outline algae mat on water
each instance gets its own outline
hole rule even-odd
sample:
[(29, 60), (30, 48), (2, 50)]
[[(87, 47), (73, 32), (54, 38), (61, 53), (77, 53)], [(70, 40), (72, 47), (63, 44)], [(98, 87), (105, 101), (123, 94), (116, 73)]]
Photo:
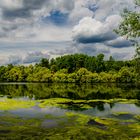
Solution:
[[(1, 109), (3, 114), (0, 118), (0, 140), (20, 140), (24, 139), (29, 140), (140, 140), (140, 126), (139, 115), (134, 116), (135, 120), (120, 120), (116, 118), (97, 117), (80, 113), (81, 112), (70, 111), (66, 109), (65, 115), (61, 116), (49, 115), (45, 115), (45, 117), (37, 118), (24, 118), (24, 116), (19, 116), (11, 114), (10, 111), (11, 110), (26, 108), (30, 108), (36, 105), (37, 102), (40, 107), (42, 111), (46, 106), (50, 106), (59, 107), (64, 105), (82, 104), (86, 105), (90, 105), (90, 103), (95, 103), (100, 101), (98, 100), (94, 101), (92, 100), (88, 101), (84, 100), (80, 100), (58, 99), (48, 99), (40, 101), (25, 100), (15, 99), (10, 99), (2, 98), (0, 101), (0, 111)], [(49, 128), (46, 126), (49, 125), (48, 120), (55, 120), (59, 125)], [(124, 113), (120, 112), (115, 116), (122, 115), (126, 115), (128, 112)], [(109, 101), (101, 100), (104, 102), (108, 102), (108, 103), (116, 101), (115, 100)], [(129, 100), (125, 100), (123, 103), (127, 102)]]
[[(139, 140), (140, 138), (140, 125), (137, 121), (132, 124), (124, 125), (121, 120), (114, 119), (94, 117), (87, 115), (85, 115), (78, 113), (67, 112), (65, 116), (61, 116), (62, 118), (67, 119), (67, 123), (63, 123), (62, 124), (63, 120), (58, 126), (50, 128), (42, 127), (41, 123), (42, 124), (43, 120), (39, 119), (23, 119), (19, 117), (13, 116), (0, 116), (0, 139), (5, 140), (20, 140), (24, 139), (29, 140)], [(53, 115), (52, 117), (54, 119), (55, 119)], [(49, 118), (51, 117), (50, 115)]]
[(102, 99), (86, 100), (75, 100), (64, 98), (49, 98), (51, 99), (40, 100), (40, 102), (39, 107), (43, 108), (49, 106), (53, 106), (62, 108), (66, 108), (66, 109), (70, 107), (70, 106), (73, 107), (75, 106), (76, 107), (80, 109), (86, 109), (84, 110), (95, 107), (95, 105), (102, 105), (106, 103), (111, 104), (117, 103), (126, 104), (140, 104), (140, 101), (135, 99), (116, 99), (118, 98), (114, 99), (108, 99), (110, 100)]
[(4, 98), (0, 99), (0, 110), (12, 110), (24, 108), (29, 108), (35, 105), (36, 102), (31, 100), (24, 100), (16, 99), (18, 100), (14, 99), (11, 99)]

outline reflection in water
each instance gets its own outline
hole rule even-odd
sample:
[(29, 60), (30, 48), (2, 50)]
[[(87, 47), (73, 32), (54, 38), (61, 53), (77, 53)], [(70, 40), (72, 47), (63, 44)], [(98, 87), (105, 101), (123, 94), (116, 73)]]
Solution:
[[(27, 109), (23, 109), (13, 110), (5, 112), (6, 111), (1, 111), (1, 115), (0, 116), (2, 116), (10, 114), (13, 116), (16, 116), (24, 118), (25, 119), (34, 118), (38, 119), (37, 118), (44, 120), (45, 120), (45, 123), (49, 122), (47, 121), (53, 119), (53, 117), (55, 117), (55, 121), (57, 119), (65, 121), (63, 117), (62, 119), (62, 116), (65, 116), (66, 113), (69, 112), (84, 114), (89, 115), (95, 117), (104, 117), (108, 118), (108, 117), (121, 119), (125, 120), (130, 119), (134, 119), (133, 117), (136, 115), (140, 115), (140, 107), (138, 107), (134, 104), (115, 103), (114, 104), (112, 108), (109, 103), (103, 103), (102, 105), (96, 104), (93, 108), (81, 109), (78, 108), (78, 104), (76, 110), (74, 105), (74, 107), (71, 107), (73, 106), (65, 108), (51, 107), (39, 108), (41, 107), (35, 106), (34, 107)], [(53, 124), (52, 125), (57, 124), (54, 121)], [(49, 123), (52, 122), (51, 120)], [(51, 127), (51, 123), (50, 126)]]
[(41, 118), (45, 115), (63, 116), (65, 113), (69, 111), (74, 112), (78, 112), (94, 116), (104, 116), (108, 117), (112, 115), (113, 113), (118, 112), (125, 112), (136, 115), (136, 114), (140, 114), (140, 102), (138, 102), (131, 104), (124, 104), (112, 102), (108, 103), (104, 101), (89, 101), (89, 100), (98, 99), (112, 99), (116, 98), (129, 99), (140, 99), (140, 91), (139, 87), (133, 85), (117, 84), (119, 85), (113, 84), (94, 84), (96, 85), (86, 84), (79, 85), (73, 84), (56, 84), (34, 83), (16, 83), (14, 84), (0, 84), (0, 96), (6, 96), (9, 98), (22, 98), (23, 100), (34, 99), (38, 99), (59, 98), (64, 98), (80, 100), (83, 99), (87, 101), (88, 99), (88, 102), (81, 101), (81, 102), (76, 103), (72, 102), (64, 103), (65, 107), (66, 108), (61, 108), (51, 107), (41, 108), (37, 105), (29, 109), (22, 109), (9, 111), (10, 113), (14, 115), (18, 115), (20, 117), (32, 117)]
[[(7, 95), (8, 98), (23, 97), (27, 97), (31, 99), (33, 98), (36, 99), (40, 99), (55, 98), (59, 97), (63, 98), (76, 99), (83, 99), (87, 100), (94, 99), (111, 99), (115, 98), (132, 99), (139, 99), (140, 101), (140, 88), (133, 85), (121, 84), (92, 84), (94, 85), (88, 84), (84, 84), (80, 85), (74, 84), (54, 84), (36, 83), (32, 83), (28, 84), (22, 83), (15, 84), (17, 83), (13, 84), (0, 84), (0, 96)], [(98, 103), (101, 105), (99, 109), (103, 109), (101, 103)]]
[(21, 109), (9, 111), (10, 114), (17, 115), (20, 117), (29, 118), (44, 118), (46, 114), (47, 115), (52, 115), (56, 117), (59, 117), (65, 115), (66, 111), (67, 110), (55, 107), (51, 107), (41, 108), (37, 106), (38, 107), (34, 107), (29, 109)]
[(140, 107), (138, 107), (134, 104), (129, 104), (119, 103), (115, 103), (113, 107), (111, 108), (109, 104), (107, 103), (106, 102), (103, 106), (104, 110), (101, 111), (98, 107), (88, 109), (82, 112), (89, 115), (97, 116), (101, 116), (106, 117), (104, 116), (108, 117), (115, 113), (121, 112), (122, 113), (126, 113), (136, 115), (136, 114), (139, 115), (140, 113)]

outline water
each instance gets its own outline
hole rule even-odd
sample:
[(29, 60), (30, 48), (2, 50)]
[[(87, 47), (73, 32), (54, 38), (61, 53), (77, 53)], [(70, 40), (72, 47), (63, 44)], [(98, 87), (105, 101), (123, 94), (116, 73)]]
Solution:
[[(74, 126), (77, 127), (76, 118), (70, 119), (69, 114), (74, 114), (78, 117), (82, 120), (81, 116), (79, 117), (78, 114), (87, 116), (92, 117), (97, 117), (104, 120), (109, 119), (116, 119), (117, 123), (116, 122), (114, 126), (118, 123), (119, 127), (117, 126), (120, 130), (125, 128), (120, 127), (120, 125), (129, 125), (133, 124), (138, 125), (139, 121), (136, 116), (140, 116), (140, 90), (139, 86), (128, 84), (84, 84), (80, 85), (76, 84), (56, 84), (34, 83), (0, 83), (0, 102), (6, 99), (20, 101), (34, 101), (36, 102), (34, 106), (27, 108), (20, 108), (14, 109), (4, 110), (0, 108), (0, 137), (4, 135), (11, 137), (14, 133), (21, 133), (16, 131), (13, 132), (12, 127), (16, 128), (18, 126), (24, 126), (27, 130), (28, 128), (32, 129), (32, 133), (37, 133), (36, 131), (40, 132), (38, 135), (40, 139), (40, 134), (44, 135), (44, 128), (48, 133), (49, 129), (58, 128), (58, 134), (60, 134), (60, 129)], [(47, 99), (48, 100), (53, 98), (66, 99), (71, 99), (71, 101), (62, 103), (62, 106), (48, 106), (41, 107), (39, 104)], [(102, 124), (94, 122), (91, 119), (87, 120), (84, 126), (85, 128), (89, 124), (98, 124), (102, 127)], [(25, 137), (31, 135), (29, 134), (25, 133)], [(103, 127), (102, 129), (107, 129), (107, 127)], [(111, 100), (112, 99), (120, 99), (118, 100)], [(78, 126), (82, 124), (79, 122)], [(115, 135), (114, 132), (115, 131), (111, 132)], [(21, 135), (17, 138), (19, 139)]]
[[(67, 108), (66, 107), (65, 112), (67, 111), (71, 111), (78, 112), (90, 115), (99, 116), (110, 116), (112, 113), (117, 112), (127, 112), (131, 114), (140, 114), (140, 89), (138, 86), (129, 84), (117, 84), (119, 85), (113, 84), (84, 84), (80, 85), (72, 84), (56, 84), (34, 83), (1, 83), (0, 86), (0, 92), (1, 100), (5, 98), (21, 100), (38, 100), (54, 98), (63, 98), (75, 100), (87, 100), (85, 101), (94, 100), (105, 100), (103, 99), (108, 100), (116, 98), (123, 99), (128, 99), (139, 100), (135, 103), (107, 103), (103, 101), (99, 101), (92, 103), (92, 102), (88, 104), (91, 108), (85, 108), (85, 109), (80, 105), (84, 103), (79, 104), (66, 104)], [(49, 108), (41, 108), (37, 105), (29, 109), (21, 109), (9, 111), (10, 113), (19, 114), (21, 115), (19, 116), (42, 116), (42, 113), (47, 114), (52, 111), (52, 112), (56, 112), (52, 115), (57, 115), (56, 111), (57, 112), (63, 112), (64, 110), (65, 109), (53, 107)]]
[(86, 100), (97, 99), (112, 99), (116, 98), (127, 99), (136, 99), (140, 100), (140, 87), (139, 85), (125, 84), (81, 84), (83, 85), (75, 84), (55, 84), (35, 83), (27, 83), (29, 84), (23, 83), (0, 83), (0, 96), (6, 96), (9, 98), (21, 98), (21, 97), (25, 99), (35, 99), (35, 100), (39, 99), (58, 98), (65, 98), (77, 100), (82, 99)]

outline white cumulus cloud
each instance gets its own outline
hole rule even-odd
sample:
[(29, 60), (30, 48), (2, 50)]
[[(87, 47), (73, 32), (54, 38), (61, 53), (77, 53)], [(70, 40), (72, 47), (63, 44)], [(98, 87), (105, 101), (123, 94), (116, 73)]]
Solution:
[(116, 34), (113, 31), (113, 29), (117, 28), (118, 25), (121, 20), (121, 17), (118, 15), (112, 15), (108, 17), (107, 18), (104, 22), (102, 22), (91, 17), (85, 17), (81, 20), (80, 20), (79, 24), (74, 27), (73, 30), (73, 38), (76, 42), (83, 43), (93, 43), (102, 42), (114, 39), (116, 38)]

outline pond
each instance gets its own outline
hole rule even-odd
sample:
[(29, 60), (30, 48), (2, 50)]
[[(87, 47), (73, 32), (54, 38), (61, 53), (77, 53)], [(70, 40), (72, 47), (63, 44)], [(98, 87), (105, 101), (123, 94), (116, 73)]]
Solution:
[(138, 85), (126, 84), (63, 84), (31, 83), (1, 83), (0, 86), (0, 139), (46, 139), (53, 140), (57, 139), (68, 140), (74, 139), (79, 140), (85, 139), (92, 140), (103, 140), (105, 139), (110, 140), (115, 139), (119, 140), (132, 139), (140, 139), (140, 88)]

